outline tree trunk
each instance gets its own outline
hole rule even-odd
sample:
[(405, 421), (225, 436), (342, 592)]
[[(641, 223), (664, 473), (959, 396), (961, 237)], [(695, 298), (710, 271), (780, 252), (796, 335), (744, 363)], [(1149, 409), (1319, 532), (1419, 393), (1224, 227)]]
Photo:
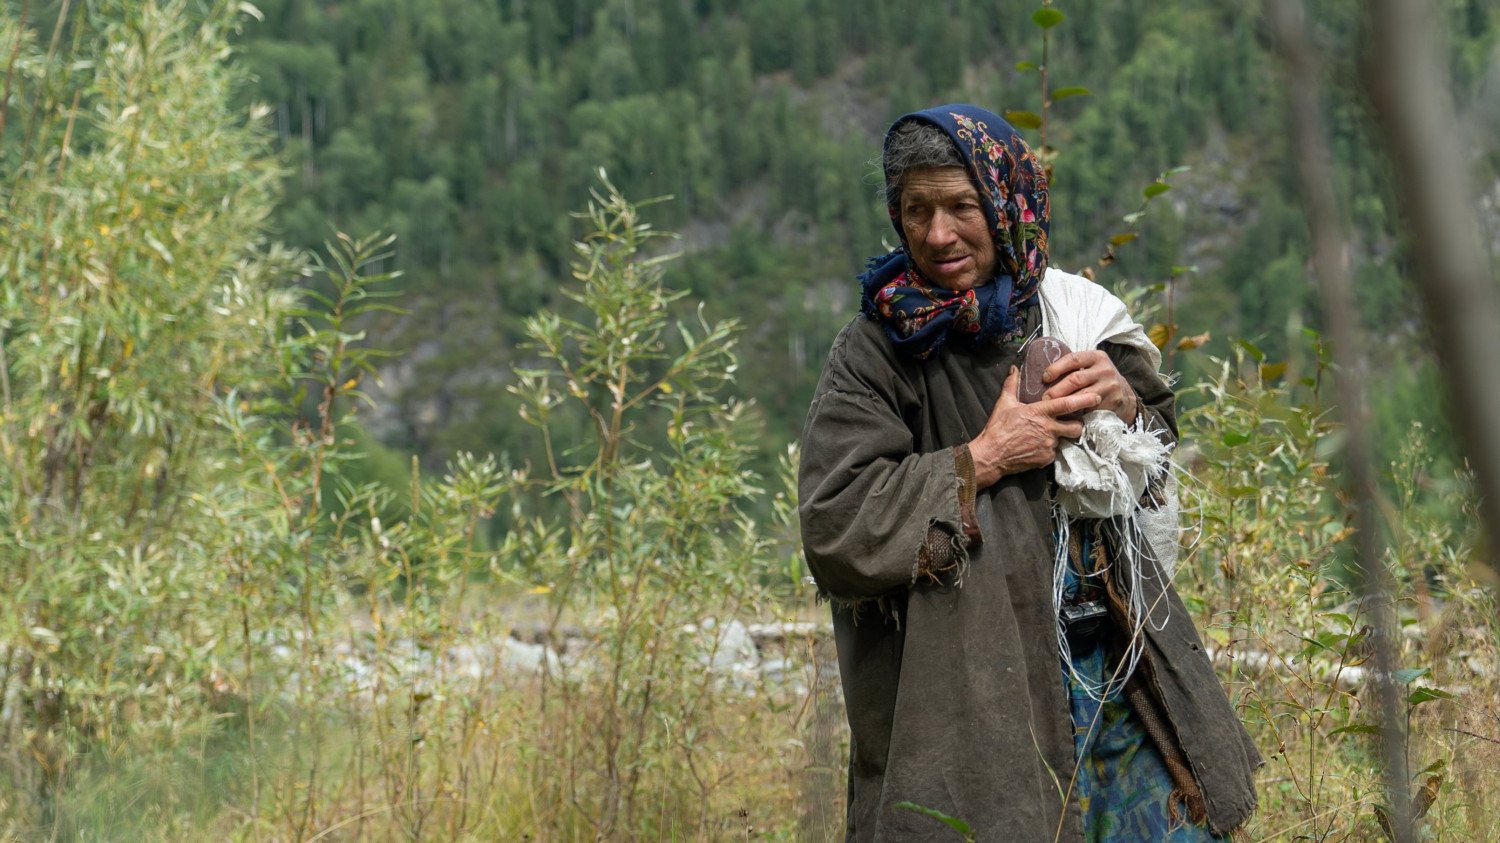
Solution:
[(1266, 0), (1264, 10), (1275, 44), (1284, 57), (1283, 80), (1289, 118), (1290, 138), (1312, 246), (1314, 268), (1327, 333), (1332, 339), (1339, 413), (1347, 436), (1342, 460), (1355, 522), (1355, 549), (1365, 607), (1371, 616), (1374, 672), (1372, 676), (1381, 724), (1380, 742), (1392, 835), (1396, 843), (1412, 842), (1411, 802), (1402, 701), (1394, 675), (1399, 658), (1391, 576), (1382, 562), (1378, 539), (1377, 483), (1369, 431), (1364, 346), (1351, 277), (1347, 231), (1334, 193), (1332, 161), (1322, 107), (1321, 65), (1306, 28), (1301, 0)]
[(1370, 0), (1365, 5), (1370, 31), (1363, 72), (1395, 177), (1412, 244), (1412, 268), (1445, 379), (1460, 443), (1478, 482), (1482, 517), (1489, 538), (1490, 560), (1500, 575), (1500, 411), (1500, 290), (1475, 211), (1468, 166), (1469, 152), (1463, 148), (1435, 25), (1441, 18), (1432, 0)]

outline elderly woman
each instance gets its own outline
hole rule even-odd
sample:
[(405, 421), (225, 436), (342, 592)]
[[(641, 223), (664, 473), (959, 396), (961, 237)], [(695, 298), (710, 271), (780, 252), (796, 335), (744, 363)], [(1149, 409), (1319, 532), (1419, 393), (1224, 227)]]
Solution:
[[(1176, 435), (1173, 394), (1155, 370), (1160, 358), (1115, 299), (1090, 282), (1048, 268), (1048, 196), (1042, 167), (1012, 127), (993, 114), (970, 105), (947, 105), (903, 116), (887, 134), (883, 159), (888, 209), (901, 245), (862, 275), (862, 311), (842, 330), (832, 347), (805, 424), (799, 484), (801, 521), (808, 565), (831, 604), (851, 735), (847, 832), (850, 841), (939, 838), (947, 829), (897, 804), (908, 801), (967, 821), (983, 840), (1203, 840), (1226, 835), (1254, 811), (1256, 750), (1240, 726), (1158, 554), (1141, 541), (1137, 518), (1159, 504), (1165, 454)], [(1156, 460), (1111, 517), (1085, 517), (1066, 505), (1060, 460), (1094, 455), (1076, 442), (1097, 433), (1150, 440)], [(1091, 322), (1114, 327), (1045, 367), (1041, 400), (1020, 402), (1016, 367), (1024, 340), (1065, 324)]]

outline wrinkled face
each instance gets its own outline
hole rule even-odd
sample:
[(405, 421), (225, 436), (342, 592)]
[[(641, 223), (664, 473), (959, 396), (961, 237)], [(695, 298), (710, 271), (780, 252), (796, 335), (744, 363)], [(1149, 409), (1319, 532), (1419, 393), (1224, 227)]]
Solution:
[(989, 282), (994, 274), (997, 256), (977, 190), (963, 169), (956, 167), (913, 168), (905, 174), (900, 203), (901, 222), (910, 252), (921, 273), (934, 284), (960, 293)]

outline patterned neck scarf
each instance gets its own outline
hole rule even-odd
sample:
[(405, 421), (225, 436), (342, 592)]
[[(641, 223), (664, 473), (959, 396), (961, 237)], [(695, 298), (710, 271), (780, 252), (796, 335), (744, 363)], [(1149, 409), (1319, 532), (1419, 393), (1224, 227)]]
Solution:
[(913, 119), (939, 127), (953, 142), (977, 188), (997, 253), (996, 275), (989, 282), (961, 295), (924, 279), (910, 256), (897, 206), (889, 208), (891, 219), (903, 245), (889, 254), (872, 258), (860, 280), (862, 291), (861, 308), (867, 317), (880, 321), (898, 352), (918, 360), (927, 360), (951, 339), (966, 347), (1005, 341), (1019, 332), (1021, 308), (1035, 305), (1038, 286), (1047, 266), (1050, 210), (1046, 180), (1041, 164), (1013, 127), (996, 115), (971, 105), (953, 104), (904, 115), (892, 124), (887, 140), (898, 126)]

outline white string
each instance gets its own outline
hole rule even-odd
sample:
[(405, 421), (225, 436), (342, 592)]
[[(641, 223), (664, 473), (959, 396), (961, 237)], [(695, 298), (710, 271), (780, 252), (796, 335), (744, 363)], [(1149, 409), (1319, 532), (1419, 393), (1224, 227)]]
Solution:
[[(1066, 589), (1067, 568), (1070, 561), (1072, 517), (1055, 497), (1052, 506), (1055, 546), (1052, 594), (1060, 654), (1071, 679), (1093, 700), (1103, 702), (1123, 688), (1144, 655), (1146, 626), (1157, 632), (1164, 629), (1170, 618), (1170, 604), (1160, 601), (1162, 612), (1146, 602), (1146, 584), (1153, 581), (1158, 584), (1157, 593), (1164, 593), (1169, 586), (1168, 575), (1159, 565), (1136, 521), (1139, 505), (1130, 506), (1126, 515), (1101, 520), (1107, 546), (1113, 550), (1113, 560), (1092, 574), (1109, 574), (1126, 598), (1131, 626), (1120, 663), (1111, 676), (1102, 682), (1080, 675), (1073, 664), (1072, 654), (1061, 612)], [(1163, 464), (1152, 473), (1152, 482), (1175, 467), (1168, 455)], [(1092, 454), (1097, 454), (1086, 435), (1075, 444)], [(1110, 470), (1124, 476), (1117, 458), (1106, 460)], [(1112, 497), (1129, 488), (1128, 482), (1113, 484)], [(1139, 417), (1131, 429), (1143, 431), (1145, 420)]]
[[(1170, 574), (1159, 560), (1168, 556), (1167, 549), (1155, 554), (1137, 522), (1140, 488), (1129, 483), (1118, 456), (1125, 440), (1114, 438), (1103, 449), (1089, 439), (1090, 422), (1086, 416), (1084, 441), (1080, 444), (1089, 463), (1063, 472), (1074, 489), (1054, 496), (1052, 512), (1056, 539), (1053, 592), (1060, 650), (1070, 676), (1094, 699), (1101, 701), (1118, 690), (1132, 674), (1144, 652), (1146, 626), (1160, 631), (1168, 623), (1170, 603), (1154, 618), (1155, 606), (1145, 605), (1146, 584), (1156, 581), (1162, 594), (1170, 587)], [(1072, 518), (1089, 516), (1086, 508), (1105, 525), (1115, 553), (1107, 568), (1117, 588), (1127, 596), (1131, 627), (1119, 670), (1103, 683), (1077, 675), (1060, 615), (1066, 579)], [(1049, 268), (1039, 288), (1043, 335), (1057, 337), (1074, 349), (1093, 348), (1105, 340), (1137, 348), (1155, 370), (1161, 366), (1160, 352), (1126, 310), (1123, 302), (1091, 281)], [(1171, 460), (1171, 447), (1151, 450), (1152, 444), (1138, 438), (1129, 455), (1136, 466), (1149, 465), (1147, 484), (1160, 481), (1164, 473), (1177, 471)], [(1177, 530), (1171, 529), (1163, 531), (1176, 550)], [(1137, 418), (1130, 432), (1145, 430), (1145, 419)], [(1096, 423), (1091, 426), (1100, 431), (1105, 425)]]

